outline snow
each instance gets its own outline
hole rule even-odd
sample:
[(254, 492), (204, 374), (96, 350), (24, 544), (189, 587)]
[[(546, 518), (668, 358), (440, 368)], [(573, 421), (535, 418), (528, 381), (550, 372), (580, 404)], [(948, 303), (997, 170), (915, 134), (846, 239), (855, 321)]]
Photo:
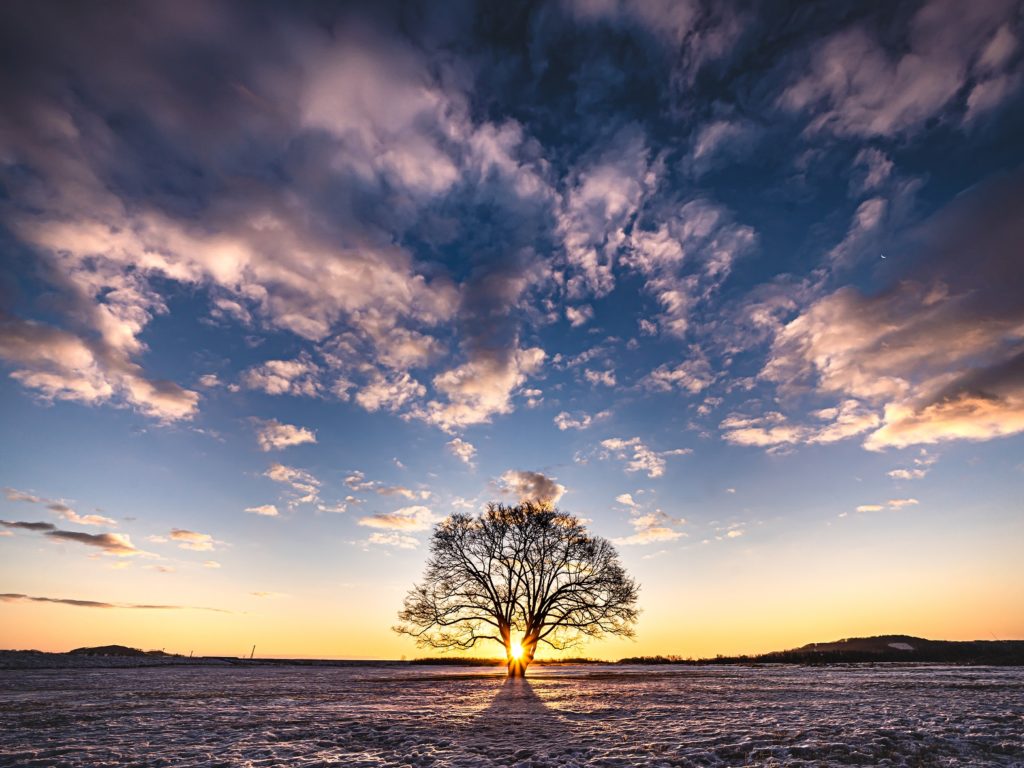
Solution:
[(278, 667), (166, 666), (65, 669), (10, 669), (0, 672), (0, 765), (32, 767), (141, 765), (154, 766), (504, 766), (1023, 766), (1024, 758), (1024, 669), (891, 664), (823, 667), (761, 666), (636, 667), (630, 666), (533, 666), (528, 681), (510, 681), (487, 669), (443, 667)]
[(914, 651), (914, 646), (908, 643), (902, 642), (889, 642), (888, 646), (897, 650), (908, 651)]

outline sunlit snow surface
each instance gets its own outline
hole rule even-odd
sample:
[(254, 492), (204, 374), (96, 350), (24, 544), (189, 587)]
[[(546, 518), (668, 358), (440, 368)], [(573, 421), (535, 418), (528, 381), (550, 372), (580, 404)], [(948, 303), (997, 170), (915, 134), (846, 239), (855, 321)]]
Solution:
[(0, 764), (16, 766), (392, 766), (586, 765), (603, 766), (988, 766), (1024, 766), (1024, 669), (928, 666), (794, 667), (535, 667), (528, 683), (513, 682), (480, 670), (463, 668), (183, 667), (0, 671)]

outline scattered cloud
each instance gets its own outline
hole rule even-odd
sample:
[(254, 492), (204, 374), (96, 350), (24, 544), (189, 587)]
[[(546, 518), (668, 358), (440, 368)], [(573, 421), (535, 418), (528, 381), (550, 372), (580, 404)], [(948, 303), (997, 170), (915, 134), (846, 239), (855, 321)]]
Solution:
[(215, 541), (211, 535), (197, 532), (185, 529), (173, 528), (168, 534), (168, 539), (178, 543), (179, 548), (197, 551), (209, 551), (214, 549)]
[(588, 428), (593, 424), (604, 420), (610, 417), (612, 411), (604, 410), (591, 415), (584, 412), (571, 413), (564, 411), (560, 412), (554, 417), (553, 421), (560, 431), (565, 431), (570, 429), (579, 430), (583, 430)]
[(117, 527), (117, 520), (98, 514), (79, 515), (72, 507), (68, 506), (65, 502), (46, 498), (11, 488), (4, 488), (5, 497), (10, 501), (39, 504), (58, 515), (66, 521), (82, 525)]
[(467, 465), (472, 465), (476, 450), (475, 446), (461, 438), (456, 437), (447, 443), (449, 451)]
[(567, 489), (554, 479), (540, 472), (520, 470), (507, 470), (499, 479), (498, 486), (501, 493), (513, 496), (518, 500), (538, 502), (542, 504), (556, 505)]
[(645, 472), (649, 478), (661, 477), (664, 473), (667, 457), (692, 454), (692, 449), (674, 449), (663, 451), (655, 451), (650, 448), (639, 437), (627, 438), (611, 438), (603, 440), (600, 445), (604, 450), (603, 459), (612, 456), (627, 461), (626, 472)]
[(434, 515), (430, 509), (421, 505), (413, 505), (387, 513), (378, 513), (360, 518), (357, 524), (368, 527), (399, 531), (419, 531), (428, 530), (442, 518)]
[(416, 549), (419, 545), (418, 540), (410, 536), (397, 533), (372, 533), (366, 541), (367, 544), (393, 547), (401, 549)]
[(319, 501), (320, 481), (308, 471), (291, 467), (278, 463), (274, 463), (264, 472), (264, 476), (276, 482), (284, 484), (291, 488), (292, 493), (288, 503), (293, 507), (299, 504), (312, 504)]
[(685, 520), (673, 518), (660, 510), (648, 513), (637, 513), (629, 520), (635, 532), (629, 536), (612, 540), (617, 544), (629, 546), (634, 545), (644, 545), (659, 542), (673, 541), (687, 535), (671, 526), (684, 524)]
[(305, 428), (279, 422), (274, 419), (264, 421), (256, 419), (257, 433), (257, 441), (262, 451), (280, 450), (292, 446), (317, 442), (315, 430)]
[(275, 505), (270, 504), (261, 505), (245, 508), (245, 512), (262, 516), (273, 517), (279, 516), (279, 511)]

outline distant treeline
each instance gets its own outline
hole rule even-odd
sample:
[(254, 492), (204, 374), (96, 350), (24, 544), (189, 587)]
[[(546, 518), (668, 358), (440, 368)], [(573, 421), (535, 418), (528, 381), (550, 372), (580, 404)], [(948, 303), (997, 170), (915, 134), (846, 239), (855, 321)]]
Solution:
[(858, 638), (831, 643), (810, 645), (795, 649), (755, 655), (718, 656), (698, 659), (670, 655), (621, 658), (618, 664), (641, 664), (646, 665), (669, 664), (789, 664), (815, 665), (890, 662), (995, 665), (1024, 665), (1024, 641), (934, 641), (905, 636), (884, 636), (873, 638)]

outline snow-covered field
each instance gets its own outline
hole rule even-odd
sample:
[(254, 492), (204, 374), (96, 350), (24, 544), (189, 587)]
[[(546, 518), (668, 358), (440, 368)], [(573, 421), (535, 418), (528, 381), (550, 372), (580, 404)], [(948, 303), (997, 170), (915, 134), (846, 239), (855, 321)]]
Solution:
[(552, 765), (638, 766), (1024, 766), (1024, 669), (932, 666), (778, 667), (535, 667), (528, 683), (508, 681), (485, 670), (461, 668), (272, 667), (268, 668), (200, 666), (93, 669), (9, 670), (0, 672), (0, 766), (427, 766)]

